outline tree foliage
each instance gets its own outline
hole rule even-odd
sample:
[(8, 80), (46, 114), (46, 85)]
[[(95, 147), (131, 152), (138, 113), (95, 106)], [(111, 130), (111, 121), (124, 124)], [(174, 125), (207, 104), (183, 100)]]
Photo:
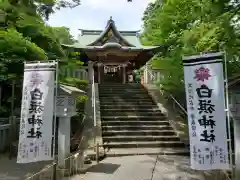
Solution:
[[(73, 58), (69, 58), (67, 51), (62, 48), (61, 44), (70, 44), (74, 43), (74, 39), (70, 34), (69, 29), (65, 27), (53, 27), (46, 25), (45, 20), (54, 9), (58, 9), (64, 7), (72, 7), (78, 4), (79, 0), (66, 1), (44, 0), (2, 0), (0, 3), (0, 83), (2, 88), (4, 88), (4, 96), (2, 100), (1, 115), (5, 113), (9, 114), (9, 110), (11, 99), (11, 85), (13, 78), (17, 81), (22, 79), (23, 71), (23, 61), (34, 61), (39, 60), (39, 61), (60, 59), (59, 60), (66, 63), (60, 63), (60, 69), (67, 68), (75, 63), (75, 65), (79, 67), (79, 62), (77, 65), (76, 61), (69, 62)], [(20, 100), (21, 94), (18, 94), (15, 100), (15, 104), (20, 107)], [(15, 92), (21, 92), (21, 85), (18, 85)]]
[(70, 32), (69, 28), (65, 27), (55, 27), (54, 26), (53, 31), (56, 37), (62, 45), (63, 44), (73, 44), (75, 41), (73, 37), (70, 33)]
[(183, 75), (182, 56), (196, 54), (202, 52), (226, 50), (228, 54), (228, 62), (229, 76), (239, 73), (240, 67), (239, 57), (240, 55), (240, 28), (239, 24), (240, 6), (240, 1), (224, 0), (212, 0), (214, 1), (206, 0), (156, 0), (155, 3), (150, 3), (144, 14), (143, 20), (144, 24), (144, 30), (141, 39), (144, 44), (149, 45), (164, 45), (165, 48), (154, 57), (152, 61), (153, 66), (163, 69), (162, 74), (165, 76), (161, 82), (163, 90), (172, 94), (181, 96), (184, 91), (183, 80)]

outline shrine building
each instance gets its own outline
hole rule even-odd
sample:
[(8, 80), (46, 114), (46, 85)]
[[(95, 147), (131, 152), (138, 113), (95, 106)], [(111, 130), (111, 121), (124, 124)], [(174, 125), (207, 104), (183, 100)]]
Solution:
[(81, 29), (81, 34), (79, 35), (78, 42), (72, 45), (68, 45), (64, 44), (63, 47), (72, 49), (76, 52), (80, 52), (81, 60), (85, 62), (88, 66), (89, 81), (91, 84), (94, 76), (94, 82), (99, 84), (106, 83), (122, 83), (124, 84), (128, 82), (128, 75), (133, 73), (134, 69), (138, 69), (154, 56), (155, 53), (159, 51), (160, 46), (145, 46), (141, 44), (139, 37), (139, 31), (119, 31), (111, 17), (110, 17), (104, 30), (87, 30)]

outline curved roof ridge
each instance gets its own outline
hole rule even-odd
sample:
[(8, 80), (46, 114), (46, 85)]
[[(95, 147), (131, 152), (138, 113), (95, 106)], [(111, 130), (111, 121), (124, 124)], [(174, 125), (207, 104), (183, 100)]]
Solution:
[(98, 38), (93, 42), (88, 45), (88, 46), (92, 46), (97, 42), (104, 37), (105, 33), (106, 35), (108, 31), (109, 33), (109, 31), (112, 27), (113, 32), (118, 36), (119, 36), (120, 39), (124, 41), (124, 43), (125, 43), (130, 46), (134, 47), (134, 45), (128, 42), (117, 29), (115, 25), (115, 23), (112, 19), (112, 17), (109, 18), (111, 19), (109, 19), (106, 27), (104, 31), (102, 31), (102, 32)]
[[(77, 29), (84, 32), (102, 32), (105, 30), (94, 29), (96, 30), (92, 29)], [(120, 33), (136, 33), (141, 32), (141, 30), (119, 30)]]

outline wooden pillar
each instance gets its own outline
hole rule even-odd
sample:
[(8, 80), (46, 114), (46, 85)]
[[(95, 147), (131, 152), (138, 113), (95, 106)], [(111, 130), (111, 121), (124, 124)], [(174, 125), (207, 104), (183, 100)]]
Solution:
[(119, 67), (117, 71), (117, 78), (121, 81), (119, 82), (123, 81), (122, 74), (122, 67)]
[(126, 82), (126, 64), (123, 64), (122, 72), (123, 80), (123, 84), (127, 83)]
[(102, 83), (101, 82), (101, 76), (102, 72), (101, 74), (102, 68), (102, 67), (101, 63), (96, 64), (98, 65), (98, 84)]

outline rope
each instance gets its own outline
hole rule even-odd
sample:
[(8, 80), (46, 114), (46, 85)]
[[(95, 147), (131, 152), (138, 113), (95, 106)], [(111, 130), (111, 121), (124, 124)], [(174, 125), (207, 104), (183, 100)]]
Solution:
[[(50, 169), (50, 168), (55, 166), (56, 164), (57, 166), (57, 162), (53, 162), (52, 164), (48, 165), (48, 167), (44, 168), (38, 172), (25, 179), (26, 180), (30, 180), (41, 173), (48, 169)], [(80, 150), (76, 152), (67, 158), (64, 159), (65, 161), (71, 158), (76, 156), (76, 154), (80, 152)], [(93, 146), (87, 146), (89, 147), (85, 149), (91, 149), (96, 147), (96, 145), (91, 145)], [(84, 137), (81, 138), (81, 139), (80, 145), (83, 141), (84, 139)]]
[(48, 169), (52, 167), (58, 163), (54, 162), (52, 164), (38, 172), (27, 178), (24, 180), (29, 180), (33, 178), (35, 176), (39, 174), (47, 169)]

